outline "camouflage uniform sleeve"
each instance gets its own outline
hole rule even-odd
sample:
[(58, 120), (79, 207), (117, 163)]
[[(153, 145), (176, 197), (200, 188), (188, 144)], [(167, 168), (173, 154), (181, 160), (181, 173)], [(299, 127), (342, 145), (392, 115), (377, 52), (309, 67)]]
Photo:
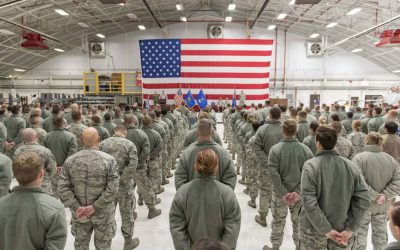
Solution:
[(161, 136), (158, 134), (157, 134), (155, 146), (153, 150), (150, 154), (150, 158), (154, 158), (158, 156), (159, 156), (160, 153), (162, 149), (163, 144)]
[(0, 125), (0, 152), (4, 153), (4, 144), (6, 140), (7, 136), (7, 130), (4, 124), (2, 122)]
[(106, 207), (115, 200), (116, 197), (118, 192), (119, 182), (120, 177), (118, 172), (116, 160), (114, 158), (109, 160), (108, 165), (108, 173), (106, 177), (107, 178), (107, 182), (106, 186), (104, 190), (98, 199), (94, 202), (92, 206), (97, 210)]
[(129, 151), (129, 164), (126, 168), (125, 166), (123, 173), (121, 177), (123, 180), (122, 182), (127, 183), (129, 183), (130, 180), (133, 180), (138, 164), (138, 157), (137, 150), (136, 146), (132, 143), (130, 147), (129, 145), (127, 148), (128, 153)]
[(268, 167), (273, 185), (273, 188), (279, 198), (283, 197), (288, 192), (282, 183), (280, 174), (279, 173), (279, 150), (278, 150), (274, 147), (272, 147), (269, 154), (268, 161)]
[(59, 180), (57, 186), (57, 191), (60, 197), (61, 202), (65, 205), (64, 206), (69, 208), (75, 211), (80, 207), (80, 204), (73, 191), (73, 185), (71, 181), (70, 170), (71, 165), (70, 158), (65, 161), (63, 170), (59, 178)]
[(140, 155), (138, 155), (138, 160), (141, 161), (145, 161), (149, 155), (150, 153), (150, 144), (149, 140), (146, 135), (143, 135), (142, 139), (140, 145), (141, 143), (141, 150), (142, 148)]
[(50, 172), (52, 176), (55, 175), (56, 171), (57, 164), (56, 160), (54, 156), (50, 150), (47, 150), (47, 156), (46, 169)]

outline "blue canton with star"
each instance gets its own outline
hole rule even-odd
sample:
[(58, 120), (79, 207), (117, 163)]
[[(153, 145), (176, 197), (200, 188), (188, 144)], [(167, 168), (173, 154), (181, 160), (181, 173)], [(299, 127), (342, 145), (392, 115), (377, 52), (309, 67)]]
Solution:
[(181, 43), (179, 39), (159, 39), (155, 40), (139, 40), (140, 49), (142, 72), (142, 78), (166, 78), (181, 77)]

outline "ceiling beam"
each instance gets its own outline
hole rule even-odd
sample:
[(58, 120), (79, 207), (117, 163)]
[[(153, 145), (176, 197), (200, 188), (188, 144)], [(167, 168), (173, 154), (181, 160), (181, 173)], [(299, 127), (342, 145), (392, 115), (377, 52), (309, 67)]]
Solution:
[(256, 17), (252, 22), (249, 27), (250, 27), (251, 30), (255, 24), (260, 16), (261, 16), (262, 13), (266, 7), (270, 0), (265, 0), (261, 8), (257, 14)]
[(142, 0), (148, 10), (154, 19), (158, 26), (158, 27), (162, 29), (162, 26), (156, 17), (148, 4), (146, 0)]

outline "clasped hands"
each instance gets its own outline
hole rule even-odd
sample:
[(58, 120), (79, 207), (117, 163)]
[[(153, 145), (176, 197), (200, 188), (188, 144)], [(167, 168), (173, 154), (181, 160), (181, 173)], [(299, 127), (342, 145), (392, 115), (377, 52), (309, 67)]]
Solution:
[(76, 215), (78, 219), (87, 219), (91, 217), (95, 212), (96, 211), (94, 207), (91, 205), (89, 206), (83, 207), (79, 207), (76, 211)]
[(291, 205), (298, 201), (298, 200), (300, 197), (300, 196), (297, 192), (293, 192), (291, 193), (286, 193), (282, 198), (282, 199), (287, 205)]
[(326, 237), (334, 241), (340, 245), (348, 246), (348, 240), (352, 237), (353, 233), (352, 231), (348, 230), (347, 230), (340, 232), (340, 233), (335, 230), (332, 229), (329, 233), (325, 234)]

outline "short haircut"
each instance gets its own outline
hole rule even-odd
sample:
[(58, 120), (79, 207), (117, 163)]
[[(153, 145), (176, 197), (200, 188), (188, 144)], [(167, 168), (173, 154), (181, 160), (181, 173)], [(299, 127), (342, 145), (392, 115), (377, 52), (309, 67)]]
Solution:
[(256, 121), (252, 123), (252, 127), (254, 131), (257, 131), (260, 126), (261, 126), (260, 122)]
[(129, 125), (133, 124), (137, 125), (138, 124), (138, 120), (137, 117), (132, 114), (128, 114), (124, 116), (124, 121), (125, 125)]
[(362, 108), (361, 107), (357, 107), (354, 109), (358, 112), (361, 112), (362, 110)]
[(13, 105), (11, 108), (11, 113), (15, 115), (18, 114), (19, 110), (20, 112), (21, 107), (18, 105)]
[(198, 118), (199, 120), (204, 119), (209, 119), (210, 117), (209, 113), (202, 111), (201, 111)]
[(142, 122), (143, 126), (150, 126), (152, 122), (153, 121), (151, 117), (147, 115), (146, 114), (143, 118)]
[(156, 113), (154, 111), (150, 111), (148, 114), (151, 119), (154, 120), (156, 119)]
[(217, 241), (216, 239), (208, 238), (204, 238), (197, 240), (193, 245), (191, 249), (192, 250), (229, 250), (232, 249), (225, 244), (225, 243)]
[(286, 112), (287, 110), (287, 105), (280, 105), (281, 112)]
[(58, 115), (61, 111), (61, 106), (57, 104), (54, 104), (52, 107), (52, 114), (54, 115)]
[(61, 128), (65, 125), (64, 118), (60, 115), (58, 115), (54, 117), (53, 120), (53, 124), (55, 128)]
[(126, 105), (124, 108), (125, 111), (130, 111), (131, 109), (129, 105)]
[(395, 134), (397, 132), (398, 128), (398, 124), (396, 122), (390, 121), (391, 122), (386, 122), (384, 126), (385, 126), (385, 128), (389, 134)]
[(347, 112), (346, 115), (347, 113), (347, 118), (352, 119), (353, 117), (353, 112)]
[(324, 110), (325, 112), (329, 112), (330, 111), (330, 107), (329, 106), (325, 106)]
[(161, 114), (164, 116), (167, 115), (168, 111), (169, 110), (165, 107), (164, 106), (161, 110)]
[(298, 114), (299, 118), (306, 119), (307, 117), (307, 112), (303, 111), (302, 111), (298, 112)]
[(311, 122), (309, 126), (311, 130), (315, 133), (317, 129), (319, 126), (320, 125), (316, 122)]
[(4, 115), (6, 110), (4, 109), (0, 109), (0, 115)]
[(320, 109), (320, 106), (318, 105), (317, 105), (313, 108), (317, 111), (321, 110)]
[(382, 112), (382, 108), (378, 107), (375, 107), (374, 110), (376, 114), (380, 115)]
[(73, 121), (79, 121), (81, 119), (82, 115), (81, 111), (79, 110), (73, 110), (71, 113), (71, 117)]
[(276, 120), (280, 119), (281, 115), (281, 110), (278, 108), (274, 107), (270, 109), (270, 114), (272, 119)]
[(362, 124), (361, 120), (354, 120), (352, 123), (352, 128), (357, 132), (359, 132), (361, 130)]
[(91, 118), (91, 119), (93, 123), (94, 124), (99, 125), (101, 123), (101, 119), (100, 116), (96, 115), (93, 115)]
[(389, 220), (392, 221), (393, 225), (400, 227), (400, 201), (397, 201), (392, 204), (389, 215)]
[(123, 124), (118, 124), (114, 129), (115, 132), (119, 131), (123, 132), (128, 130), (127, 129), (125, 125)]
[(330, 125), (339, 135), (341, 132), (343, 127), (341, 123), (337, 121), (335, 121), (331, 123)]
[(219, 159), (217, 154), (211, 149), (204, 149), (200, 151), (199, 151), (196, 156), (196, 161), (194, 167), (196, 171), (197, 172), (201, 174), (210, 175), (212, 175), (216, 173), (218, 169), (219, 165)]
[(265, 103), (265, 105), (270, 105), (271, 102), (268, 100), (266, 100)]
[(290, 110), (290, 116), (292, 117), (296, 117), (298, 113), (298, 110), (294, 108)]
[(111, 114), (109, 113), (105, 113), (104, 116), (104, 120), (106, 121), (110, 121), (111, 119)]
[(329, 126), (323, 125), (321, 127), (320, 125), (316, 131), (316, 141), (320, 143), (324, 150), (332, 150), (335, 146), (336, 145), (338, 136), (336, 130)]
[(339, 111), (340, 109), (340, 105), (339, 104), (335, 104), (334, 107), (336, 111)]
[(368, 109), (367, 112), (368, 115), (371, 116), (372, 116), (373, 112), (373, 109)]
[(289, 120), (284, 121), (282, 126), (283, 128), (283, 133), (287, 136), (294, 136), (296, 134), (297, 130), (297, 125), (296, 121), (292, 119), (287, 119)]
[(157, 110), (155, 110), (155, 113), (157, 118), (161, 117), (161, 111)]
[(21, 186), (27, 185), (35, 181), (43, 167), (43, 163), (40, 157), (36, 152), (32, 151), (28, 151), (21, 154), (14, 158), (12, 165), (12, 168), (14, 176), (17, 180)]
[(336, 121), (340, 121), (340, 118), (338, 114), (331, 114), (330, 118), (332, 119), (330, 120)]
[(197, 131), (198, 131), (199, 136), (207, 137), (212, 135), (212, 123), (210, 119), (200, 119), (198, 123)]

